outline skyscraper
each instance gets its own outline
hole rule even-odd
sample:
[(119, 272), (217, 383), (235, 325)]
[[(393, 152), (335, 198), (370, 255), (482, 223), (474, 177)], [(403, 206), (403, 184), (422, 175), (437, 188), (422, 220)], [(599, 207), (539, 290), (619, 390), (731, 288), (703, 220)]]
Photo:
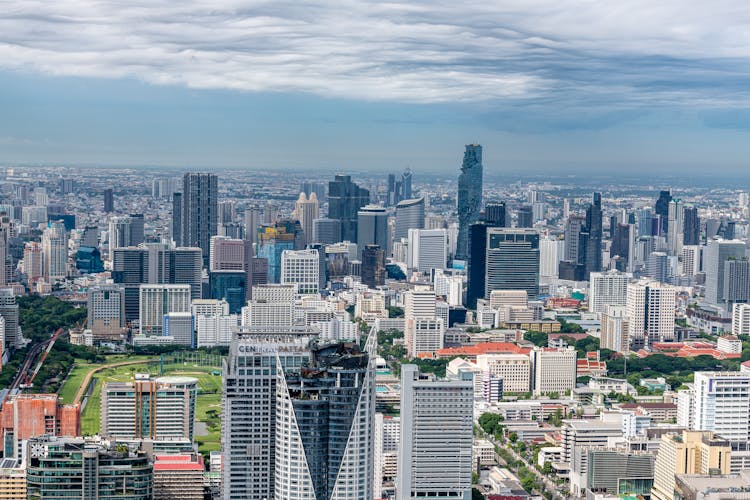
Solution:
[(362, 266), (361, 277), (362, 283), (372, 288), (385, 285), (385, 252), (377, 245), (366, 245), (362, 251)]
[(697, 208), (693, 206), (684, 207), (683, 223), (684, 227), (683, 242), (684, 245), (700, 245), (700, 225), (701, 227), (700, 219), (698, 215)]
[(283, 250), (296, 250), (304, 248), (303, 233), (300, 225), (298, 221), (285, 220), (276, 222), (273, 226), (261, 226), (258, 230), (258, 240), (257, 253), (258, 257), (267, 259), (268, 263), (268, 283), (279, 283), (281, 275), (281, 258)]
[(176, 246), (182, 246), (182, 193), (176, 192), (172, 194), (172, 239)]
[(396, 496), (397, 500), (449, 498), (459, 500), (471, 500), (472, 450), (473, 440), (472, 431), (474, 387), (471, 373), (463, 373), (460, 380), (438, 380), (431, 374), (421, 374), (416, 365), (405, 364), (401, 368), (401, 421)]
[(458, 197), (457, 202), (459, 226), (456, 255), (457, 259), (468, 259), (468, 238), (470, 225), (479, 220), (482, 202), (483, 180), (482, 147), (477, 144), (466, 145), (461, 171), (458, 182)]
[(283, 250), (281, 257), (281, 271), (280, 284), (295, 285), (297, 293), (302, 294), (316, 294), (319, 290), (320, 262), (318, 250), (312, 249), (305, 250)]
[(425, 213), (424, 198), (408, 199), (399, 202), (396, 207), (396, 216), (394, 236), (394, 241), (399, 241), (403, 238), (407, 238), (409, 229), (423, 229), (425, 226)]
[(342, 240), (355, 242), (357, 239), (357, 218), (359, 209), (370, 202), (370, 194), (368, 190), (360, 187), (351, 181), (351, 176), (347, 175), (337, 174), (334, 180), (329, 182), (329, 186), (328, 201), (329, 205), (328, 212), (328, 217), (332, 219), (338, 219), (341, 223), (341, 234)]
[(536, 299), (539, 289), (539, 235), (535, 230), (526, 228), (489, 228), (487, 233), (486, 256), (485, 298), (489, 298), (491, 290), (526, 290), (530, 299)]
[(164, 315), (173, 312), (190, 312), (190, 286), (173, 284), (144, 284), (139, 287), (140, 294), (139, 307), (140, 332), (144, 335), (162, 335)]
[(523, 205), (518, 208), (517, 213), (517, 228), (530, 228), (534, 226), (533, 207), (530, 205)]
[(408, 233), (409, 249), (409, 253), (408, 266), (420, 272), (428, 272), (434, 269), (445, 269), (447, 258), (447, 235), (445, 229), (410, 229)]
[(103, 199), (104, 199), (103, 204), (103, 211), (109, 213), (114, 211), (114, 207), (113, 188), (108, 188), (104, 190)]
[(243, 327), (232, 339), (228, 356), (223, 369), (222, 412), (222, 444), (223, 456), (222, 499), (227, 500), (269, 500), (275, 498), (277, 385), (285, 370), (298, 369), (310, 362), (309, 342), (316, 336), (317, 331), (307, 327), (267, 327), (251, 328)]
[(327, 218), (321, 218), (313, 220), (313, 243), (328, 245), (342, 241), (341, 234), (341, 224), (340, 220)]
[[(250, 206), (245, 208), (244, 215), (245, 235), (245, 240), (250, 242), (251, 248), (257, 243), (257, 232), (261, 217), (260, 209), (255, 206)], [(255, 256), (253, 252), (250, 256)]]
[(680, 255), (683, 243), (684, 233), (684, 204), (679, 200), (673, 200), (669, 203), (667, 241), (669, 253), (671, 255)]
[(313, 191), (308, 198), (304, 192), (302, 192), (295, 204), (295, 214), (301, 225), (304, 233), (304, 239), (306, 244), (313, 243), (313, 221), (319, 218), (319, 204), (317, 196)]
[(312, 347), (309, 364), (303, 367), (285, 367), (277, 360), (276, 368), (279, 373), (276, 386), (275, 495), (275, 500), (306, 500), (310, 498), (332, 500), (358, 500), (372, 498), (373, 481), (375, 393), (375, 335), (372, 335), (363, 353), (356, 343), (336, 343)]
[(507, 214), (507, 210), (505, 202), (490, 202), (485, 205), (485, 221), (490, 224), (497, 227), (507, 227), (506, 220)]
[(706, 275), (705, 294), (706, 301), (715, 305), (728, 305), (731, 301), (731, 297), (724, 296), (725, 288), (725, 281), (727, 278), (727, 268), (726, 263), (729, 261), (736, 261), (746, 259), (747, 255), (747, 248), (745, 242), (738, 240), (729, 240), (713, 239), (708, 242), (703, 254), (703, 267)]
[(407, 167), (401, 176), (401, 200), (412, 199), (412, 184), (413, 174), (410, 168)]
[(661, 190), (655, 205), (655, 212), (659, 217), (659, 229), (657, 234), (665, 236), (667, 235), (669, 210), (669, 204), (672, 200), (671, 192), (668, 190)]
[(183, 203), (182, 216), (182, 245), (201, 248), (203, 256), (204, 264), (207, 264), (210, 251), (210, 238), (218, 233), (218, 178), (216, 174), (200, 173), (185, 173), (183, 179), (183, 186), (182, 199)]
[(661, 283), (642, 280), (641, 282), (628, 284), (626, 304), (629, 321), (629, 335), (632, 349), (636, 350), (656, 342), (673, 341), (675, 334), (675, 315), (676, 293), (674, 287)]
[(88, 289), (87, 309), (88, 314), (87, 328), (91, 330), (95, 340), (120, 340), (126, 332), (125, 325), (125, 292), (123, 287), (116, 285), (100, 285)]
[(194, 425), (198, 388), (198, 380), (191, 377), (163, 377), (152, 379), (147, 375), (138, 374), (133, 382), (110, 382), (105, 384), (101, 393), (101, 436), (124, 439), (183, 439), (192, 441), (194, 433)]
[(582, 229), (579, 239), (579, 258), (578, 263), (584, 265), (584, 275), (587, 280), (591, 272), (597, 272), (601, 271), (602, 265), (602, 248), (603, 230), (601, 194), (594, 192), (592, 202), (587, 209), (586, 214), (586, 226)]
[(373, 244), (377, 245), (384, 250), (388, 248), (388, 218), (385, 208), (375, 205), (368, 205), (358, 210), (358, 217), (357, 244), (360, 255), (364, 246)]
[(469, 229), (469, 243), (467, 265), (467, 306), (471, 308), (475, 308), (477, 299), (484, 297), (485, 293), (486, 261), (486, 248), (487, 232), (490, 225), (483, 221), (472, 224)]
[(63, 225), (59, 223), (50, 223), (48, 228), (43, 231), (41, 242), (42, 246), (43, 264), (43, 274), (46, 280), (50, 283), (65, 279), (67, 275), (68, 259), (68, 243), (67, 234)]
[(571, 215), (566, 222), (564, 232), (565, 249), (564, 256), (564, 260), (569, 262), (578, 263), (579, 259), (579, 246), (580, 234), (584, 226), (586, 221), (584, 217), (577, 215)]

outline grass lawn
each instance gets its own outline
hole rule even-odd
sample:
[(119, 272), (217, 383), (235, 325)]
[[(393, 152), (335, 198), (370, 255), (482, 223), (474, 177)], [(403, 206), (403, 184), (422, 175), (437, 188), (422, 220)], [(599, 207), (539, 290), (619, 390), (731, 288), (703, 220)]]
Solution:
[[(211, 372), (220, 371), (220, 367), (206, 367), (189, 364), (168, 364), (163, 367), (165, 376), (189, 376), (198, 379), (199, 388), (196, 406), (196, 421), (206, 423), (208, 435), (200, 435), (196, 432), (195, 440), (201, 452), (220, 450), (220, 431), (221, 397), (222, 377)], [(132, 381), (135, 373), (149, 373), (155, 377), (160, 376), (160, 364), (151, 362), (103, 369), (93, 376), (97, 381), (94, 389), (81, 416), (82, 434), (87, 435), (97, 434), (100, 430), (100, 410), (102, 385), (107, 382), (125, 382)], [(88, 368), (83, 364), (76, 367), (69, 380), (62, 389), (72, 400), (86, 373), (91, 369), (101, 365), (89, 365)], [(138, 358), (111, 360), (108, 356), (107, 364), (127, 360), (137, 360)]]

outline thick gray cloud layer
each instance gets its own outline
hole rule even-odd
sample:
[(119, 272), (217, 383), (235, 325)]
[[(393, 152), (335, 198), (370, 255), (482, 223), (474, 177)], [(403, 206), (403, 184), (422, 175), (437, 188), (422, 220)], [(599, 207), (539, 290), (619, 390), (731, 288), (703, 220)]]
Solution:
[(716, 107), (747, 106), (750, 75), (750, 3), (742, 1), (626, 0), (615, 1), (573, 0), (507, 0), (470, 3), (453, 1), (379, 2), (354, 0), (272, 1), (87, 1), (5, 0), (0, 7), (0, 67), (41, 71), (49, 74), (100, 77), (136, 77), (152, 83), (185, 85), (194, 88), (224, 88), (251, 91), (306, 92), (327, 97), (421, 103), (461, 101), (559, 102), (581, 107), (613, 104), (628, 107), (654, 103)]

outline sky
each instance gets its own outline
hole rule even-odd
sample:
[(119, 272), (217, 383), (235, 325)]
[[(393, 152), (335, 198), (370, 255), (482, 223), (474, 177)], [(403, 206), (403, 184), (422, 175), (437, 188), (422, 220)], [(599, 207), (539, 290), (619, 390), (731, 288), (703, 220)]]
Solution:
[(703, 2), (636, 0), (510, 0), (475, 2), (449, 1), (212, 1), (4, 0), (0, 9), (0, 161), (9, 164), (46, 164), (301, 169), (397, 170), (409, 166), (417, 172), (448, 172), (459, 169), (464, 144), (478, 142), (484, 146), (485, 172), (627, 173), (711, 173), (731, 175), (750, 172), (750, 3), (739, 0)]

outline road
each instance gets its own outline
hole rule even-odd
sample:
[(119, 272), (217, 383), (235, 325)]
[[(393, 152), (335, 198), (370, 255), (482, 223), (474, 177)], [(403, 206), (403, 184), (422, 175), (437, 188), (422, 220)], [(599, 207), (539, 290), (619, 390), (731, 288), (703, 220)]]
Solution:
[(537, 478), (540, 481), (544, 484), (546, 490), (552, 494), (553, 499), (566, 500), (568, 497), (558, 492), (561, 487), (540, 472), (522, 456), (509, 446), (494, 439), (495, 437), (485, 434), (485, 438), (491, 441), (495, 445), (508, 451), (512, 455), (514, 459), (523, 463)]
[(12, 382), (9, 386), (9, 394), (14, 390), (19, 388), (25, 381), (27, 373), (29, 373), (33, 365), (42, 351), (47, 348), (52, 339), (49, 339), (32, 346), (27, 354), (23, 364), (15, 376)]

